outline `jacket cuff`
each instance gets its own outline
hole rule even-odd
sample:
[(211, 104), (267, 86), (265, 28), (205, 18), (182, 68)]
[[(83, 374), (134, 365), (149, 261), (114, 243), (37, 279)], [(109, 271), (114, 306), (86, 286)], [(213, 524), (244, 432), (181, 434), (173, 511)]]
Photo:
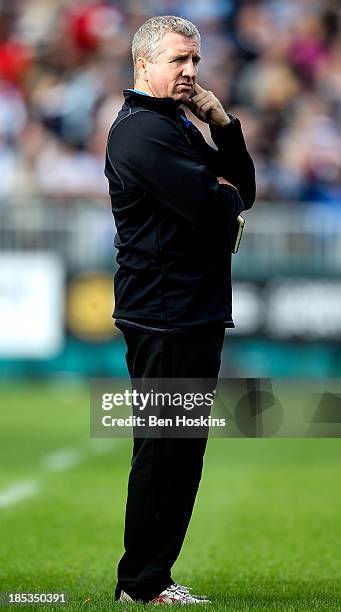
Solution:
[(223, 149), (228, 147), (230, 149), (235, 147), (239, 150), (246, 150), (246, 146), (240, 122), (238, 118), (229, 113), (230, 123), (224, 126), (220, 127), (221, 126), (210, 125), (210, 130), (212, 138), (218, 149)]

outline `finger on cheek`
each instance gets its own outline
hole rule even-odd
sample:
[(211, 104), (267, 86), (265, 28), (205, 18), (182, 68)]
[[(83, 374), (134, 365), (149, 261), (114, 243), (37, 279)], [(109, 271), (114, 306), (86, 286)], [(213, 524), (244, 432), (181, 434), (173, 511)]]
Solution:
[(206, 92), (204, 92), (195, 96), (194, 97), (193, 99), (198, 102), (200, 101), (200, 102), (204, 101), (207, 97)]

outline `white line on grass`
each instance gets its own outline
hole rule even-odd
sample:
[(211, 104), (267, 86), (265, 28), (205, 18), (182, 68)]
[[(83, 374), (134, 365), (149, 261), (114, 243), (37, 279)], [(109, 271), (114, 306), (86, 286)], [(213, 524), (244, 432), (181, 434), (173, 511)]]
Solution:
[(38, 482), (34, 480), (28, 480), (26, 481), (18, 482), (1, 491), (0, 492), (0, 508), (6, 508), (10, 506), (14, 505), (24, 500), (37, 494), (40, 490), (40, 486)]
[(115, 441), (114, 446), (112, 439), (88, 439), (83, 446), (66, 448), (55, 451), (45, 456), (42, 461), (42, 465), (47, 471), (56, 472), (67, 470), (84, 461), (92, 454), (102, 454), (107, 453), (117, 448), (119, 440)]
[(42, 462), (44, 467), (47, 471), (56, 472), (67, 470), (82, 462), (85, 458), (85, 454), (78, 448), (66, 448), (51, 453), (44, 457)]
[[(122, 440), (116, 440), (114, 445), (112, 439), (87, 439), (81, 446), (61, 449), (48, 454), (42, 459), (41, 465), (43, 472), (59, 472), (68, 470), (85, 461), (92, 455), (103, 454), (111, 451), (117, 448)], [(17, 504), (26, 499), (39, 493), (42, 487), (40, 483), (34, 479), (27, 480), (15, 483), (0, 491), (0, 509), (9, 507)]]

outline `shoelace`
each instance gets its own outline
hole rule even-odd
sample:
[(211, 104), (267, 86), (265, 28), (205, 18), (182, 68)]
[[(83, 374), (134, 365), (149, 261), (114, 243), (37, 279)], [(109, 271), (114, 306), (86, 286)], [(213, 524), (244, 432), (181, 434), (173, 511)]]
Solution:
[(190, 587), (184, 586), (177, 583), (176, 583), (172, 586), (176, 586), (177, 590), (182, 591), (180, 592), (190, 593), (191, 590), (192, 592), (192, 588)]
[(208, 597), (204, 595), (200, 595), (194, 594), (192, 593), (193, 589), (194, 588), (190, 587), (178, 584), (179, 583), (174, 583), (177, 588), (180, 592), (184, 593), (196, 599), (204, 600), (208, 600)]
[(186, 587), (175, 583), (174, 584), (167, 588), (167, 590), (172, 592), (172, 593), (180, 595), (180, 596), (190, 600), (196, 598), (190, 592), (190, 587)]

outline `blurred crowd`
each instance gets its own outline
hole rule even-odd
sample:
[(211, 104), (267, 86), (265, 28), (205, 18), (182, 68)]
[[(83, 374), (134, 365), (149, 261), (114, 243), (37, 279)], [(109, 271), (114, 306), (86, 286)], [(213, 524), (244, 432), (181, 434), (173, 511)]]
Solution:
[[(103, 173), (104, 155), (108, 130), (122, 103), (122, 89), (134, 86), (130, 47), (132, 35), (143, 21), (152, 15), (173, 14), (190, 19), (199, 27), (202, 35), (202, 58), (197, 82), (216, 93), (227, 109), (241, 119), (249, 148), (255, 160), (258, 180), (258, 199), (266, 201), (341, 202), (341, 46), (340, 23), (341, 3), (337, 0), (49, 0), (0, 0), (0, 207), (22, 199), (46, 196), (56, 202), (70, 198), (93, 197), (107, 206), (108, 186)], [(208, 140), (208, 126), (196, 120)]]

